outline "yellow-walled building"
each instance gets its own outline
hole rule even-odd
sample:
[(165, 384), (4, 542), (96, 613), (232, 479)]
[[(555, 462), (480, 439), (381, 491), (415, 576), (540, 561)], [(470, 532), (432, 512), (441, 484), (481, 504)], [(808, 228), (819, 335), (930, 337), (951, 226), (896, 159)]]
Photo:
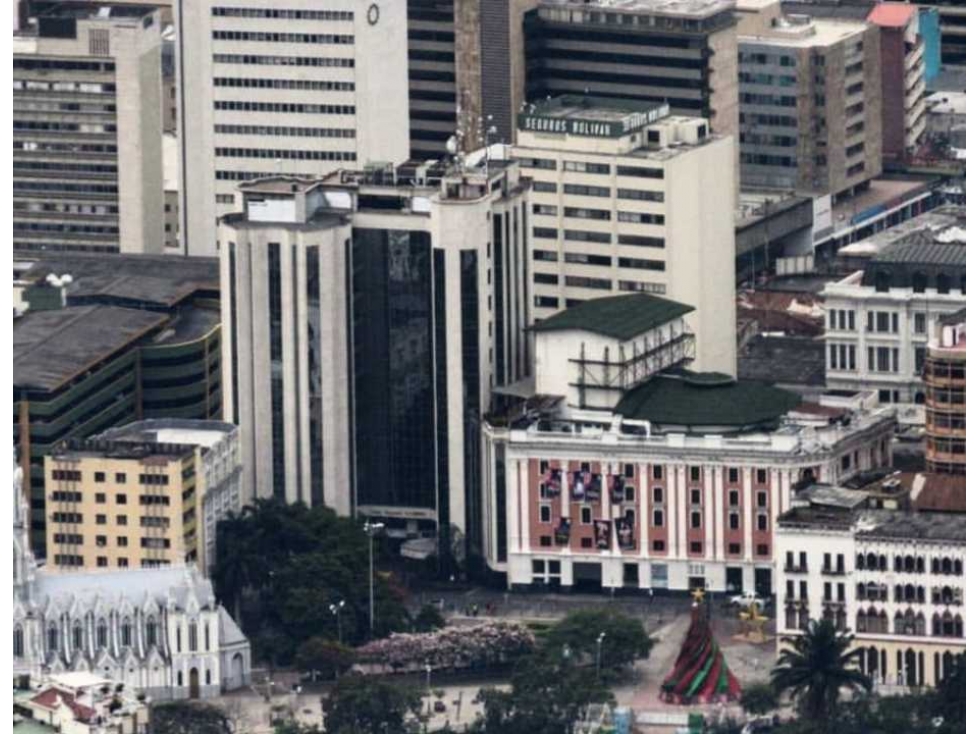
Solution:
[(173, 444), (91, 441), (56, 451), (45, 459), (47, 528), (46, 535), (48, 565), (65, 570), (79, 569), (156, 567), (196, 562), (201, 552), (197, 523), (200, 516), (200, 458), (194, 446)]

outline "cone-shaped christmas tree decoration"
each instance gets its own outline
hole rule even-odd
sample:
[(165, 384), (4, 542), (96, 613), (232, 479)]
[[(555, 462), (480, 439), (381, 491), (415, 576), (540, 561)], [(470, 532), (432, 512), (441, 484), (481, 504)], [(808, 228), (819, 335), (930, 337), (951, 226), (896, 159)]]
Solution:
[(712, 634), (709, 619), (701, 602), (704, 593), (700, 591), (691, 611), (691, 623), (673, 669), (662, 685), (660, 699), (668, 703), (685, 704), (699, 704), (738, 700), (741, 692), (741, 685), (728, 667), (721, 650)]

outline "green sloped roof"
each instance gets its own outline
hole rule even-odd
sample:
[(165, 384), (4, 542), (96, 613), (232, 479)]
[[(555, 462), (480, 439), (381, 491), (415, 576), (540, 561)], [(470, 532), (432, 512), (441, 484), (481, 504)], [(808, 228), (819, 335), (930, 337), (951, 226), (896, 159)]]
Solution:
[(656, 296), (639, 293), (593, 299), (583, 302), (536, 323), (532, 328), (537, 331), (583, 330), (622, 340), (629, 339), (682, 316), (695, 309), (691, 306)]
[(732, 378), (714, 373), (701, 374), (685, 372), (675, 376), (655, 376), (625, 394), (615, 408), (615, 412), (629, 419), (645, 420), (658, 425), (715, 426), (739, 429), (774, 421), (795, 407), (801, 400), (800, 395), (756, 381), (737, 381)]

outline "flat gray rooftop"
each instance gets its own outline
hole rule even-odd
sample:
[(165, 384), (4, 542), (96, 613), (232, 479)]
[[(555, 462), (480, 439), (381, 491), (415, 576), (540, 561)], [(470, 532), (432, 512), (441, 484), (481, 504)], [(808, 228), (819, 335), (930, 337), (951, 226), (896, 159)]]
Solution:
[(14, 321), (14, 340), (13, 380), (15, 388), (25, 389), (54, 390), (91, 367), (141, 338), (148, 332), (165, 324), (169, 318), (167, 314), (113, 306), (95, 305), (44, 311), (30, 311)]
[(138, 304), (172, 306), (197, 291), (206, 290), (217, 292), (220, 286), (219, 262), (217, 258), (161, 255), (117, 255), (65, 253), (22, 253), (15, 256), (17, 260), (33, 263), (22, 275), (25, 280), (43, 279), (49, 272), (59, 276), (71, 274), (73, 281), (67, 288), (69, 303), (105, 301), (110, 299)]
[(884, 539), (898, 541), (928, 541), (964, 544), (966, 539), (966, 517), (964, 513), (887, 510), (848, 509), (841, 507), (803, 506), (793, 508), (781, 516), (777, 522), (782, 526), (806, 527), (841, 530), (853, 529), (855, 536), (861, 539)]

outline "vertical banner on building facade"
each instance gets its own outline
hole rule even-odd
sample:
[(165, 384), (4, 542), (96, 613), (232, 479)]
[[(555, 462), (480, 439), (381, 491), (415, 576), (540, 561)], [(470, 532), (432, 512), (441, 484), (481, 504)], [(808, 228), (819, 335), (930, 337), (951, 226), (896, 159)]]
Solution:
[(568, 545), (570, 537), (571, 527), (571, 521), (569, 517), (561, 517), (559, 524), (555, 532), (555, 540), (558, 545)]
[(611, 523), (606, 520), (594, 520), (595, 546), (598, 550), (608, 550), (611, 546)]
[(636, 546), (633, 524), (629, 518), (620, 517), (615, 519), (615, 523), (617, 538), (620, 550), (634, 550)]
[(561, 478), (562, 472), (558, 469), (551, 469), (549, 474), (544, 482), (545, 488), (545, 492), (548, 497), (556, 497), (560, 495), (561, 489)]
[(583, 474), (581, 471), (575, 471), (571, 476), (571, 489), (572, 499), (576, 501), (583, 501), (585, 498), (585, 484)]
[(625, 492), (625, 485), (624, 480), (621, 475), (614, 475), (611, 488), (611, 501), (616, 504), (620, 503), (624, 500)]
[(593, 474), (585, 472), (586, 499), (589, 501), (597, 501), (601, 500), (602, 484), (602, 478), (600, 474)]

